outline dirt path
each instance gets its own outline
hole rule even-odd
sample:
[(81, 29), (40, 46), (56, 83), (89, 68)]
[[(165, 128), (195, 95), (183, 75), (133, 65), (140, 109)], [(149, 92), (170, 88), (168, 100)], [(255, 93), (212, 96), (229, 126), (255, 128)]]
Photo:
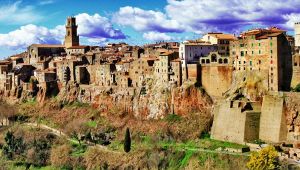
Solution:
[[(50, 131), (55, 135), (59, 137), (64, 137), (68, 140), (70, 141), (74, 141), (74, 139), (72, 139), (66, 135), (66, 134), (61, 131), (43, 124), (31, 123), (24, 123), (23, 125), (36, 128), (40, 128), (45, 129)], [(226, 154), (240, 156), (249, 156), (249, 154), (247, 153), (238, 153), (234, 152), (222, 151), (211, 150), (199, 148), (182, 148), (183, 151), (188, 151), (186, 150), (197, 152), (214, 153), (222, 154)], [(122, 152), (114, 151), (109, 149), (105, 146), (97, 144), (94, 146), (96, 146), (101, 149), (106, 151), (115, 153), (122, 154)], [(92, 144), (88, 142), (84, 142), (87, 143), (85, 144), (92, 145)]]
[[(74, 139), (72, 139), (67, 135), (61, 131), (56, 129), (43, 124), (33, 123), (24, 123), (23, 125), (36, 128), (40, 128), (51, 131), (51, 133), (52, 133), (57, 136), (59, 137), (63, 137), (67, 139), (69, 141), (74, 141)], [(93, 145), (96, 146), (101, 149), (106, 151), (120, 154), (123, 152), (114, 151), (109, 149), (105, 146), (97, 144), (92, 144), (89, 142), (85, 142), (85, 144), (93, 146)]]

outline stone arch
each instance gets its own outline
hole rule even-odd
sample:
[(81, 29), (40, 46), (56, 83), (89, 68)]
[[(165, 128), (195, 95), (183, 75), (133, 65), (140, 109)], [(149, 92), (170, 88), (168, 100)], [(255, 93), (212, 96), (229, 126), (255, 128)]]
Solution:
[(217, 62), (217, 55), (216, 54), (212, 54), (211, 57), (211, 62)]
[(228, 63), (228, 59), (226, 57), (224, 60), (225, 65), (226, 64)]
[(69, 67), (67, 66), (64, 70), (64, 82), (66, 82), (66, 83), (70, 81), (71, 76), (71, 72)]
[(221, 63), (222, 65), (223, 61), (220, 57), (218, 61), (220, 65)]

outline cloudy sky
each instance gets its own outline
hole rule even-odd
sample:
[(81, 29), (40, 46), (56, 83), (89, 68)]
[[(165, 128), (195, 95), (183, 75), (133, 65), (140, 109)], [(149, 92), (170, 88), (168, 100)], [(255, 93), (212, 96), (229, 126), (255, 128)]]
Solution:
[(94, 0), (0, 0), (0, 58), (26, 50), (26, 47), (33, 43), (56, 44), (62, 44), (65, 31), (64, 25), (67, 16), (77, 16), (78, 29), (81, 39), (81, 44), (102, 45), (108, 42), (125, 42), (135, 45), (160, 41), (181, 41), (187, 39), (194, 39), (199, 37), (205, 33), (214, 31), (238, 34), (242, 31), (253, 28), (262, 27), (277, 26), (287, 30), (289, 34), (293, 34), (293, 23), (300, 20), (300, 0), (205, 0)]

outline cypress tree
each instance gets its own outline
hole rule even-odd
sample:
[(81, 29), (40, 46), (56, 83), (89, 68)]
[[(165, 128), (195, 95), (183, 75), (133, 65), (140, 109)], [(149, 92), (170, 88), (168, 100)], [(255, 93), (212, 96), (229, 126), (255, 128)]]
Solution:
[(127, 154), (130, 150), (131, 148), (131, 140), (129, 128), (126, 129), (126, 130), (124, 142), (124, 150)]

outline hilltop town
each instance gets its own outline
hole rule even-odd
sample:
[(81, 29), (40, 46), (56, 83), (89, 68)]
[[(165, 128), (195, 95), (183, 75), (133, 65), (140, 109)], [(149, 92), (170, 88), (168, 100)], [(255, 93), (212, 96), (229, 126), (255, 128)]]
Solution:
[[(231, 34), (211, 32), (198, 39), (181, 42), (162, 42), (140, 46), (132, 46), (125, 43), (111, 43), (103, 47), (97, 46), (82, 45), (77, 30), (76, 17), (68, 17), (66, 23), (66, 33), (63, 45), (43, 44), (33, 44), (27, 48), (26, 52), (12, 56), (0, 62), (0, 86), (1, 98), (11, 103), (25, 101), (29, 98), (35, 98), (40, 104), (57, 95), (64, 102), (78, 102), (90, 104), (103, 112), (114, 106), (118, 107), (142, 119), (160, 119), (169, 114), (176, 114), (183, 115), (194, 104), (203, 108), (212, 103), (213, 107), (207, 110), (214, 117), (210, 134), (213, 139), (243, 144), (251, 143), (256, 140), (261, 140), (271, 143), (293, 143), (293, 148), (285, 157), (300, 159), (299, 139), (300, 133), (299, 113), (300, 109), (300, 94), (292, 91), (300, 86), (300, 23), (295, 24), (295, 37), (288, 35), (285, 30), (276, 27), (266, 28), (259, 28), (246, 31), (237, 36)], [(203, 89), (202, 97), (206, 95), (210, 98), (199, 104), (200, 100), (195, 101), (188, 97), (194, 97), (187, 89), (191, 87)], [(183, 100), (184, 93), (190, 94)]]

